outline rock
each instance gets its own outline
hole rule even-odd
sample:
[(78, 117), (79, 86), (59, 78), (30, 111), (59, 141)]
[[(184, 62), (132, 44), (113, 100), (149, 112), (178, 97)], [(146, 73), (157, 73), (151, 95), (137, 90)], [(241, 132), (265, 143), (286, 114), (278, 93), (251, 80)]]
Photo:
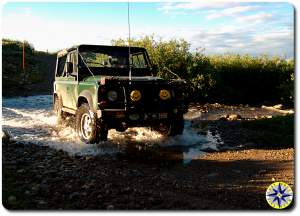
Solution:
[(273, 108), (276, 109), (282, 109), (283, 107), (283, 105), (281, 104), (276, 104), (278, 105), (274, 105)]
[(25, 172), (25, 170), (24, 169), (23, 169), (16, 170), (18, 171), (16, 172), (21, 174)]
[(218, 176), (219, 174), (215, 172), (216, 173), (211, 173), (204, 176), (204, 178), (210, 178)]
[(46, 181), (43, 181), (40, 185), (40, 189), (44, 190), (48, 190), (50, 186), (48, 184)]
[(35, 185), (33, 186), (32, 186), (31, 190), (34, 191), (38, 191), (39, 189), (39, 185)]
[(2, 130), (2, 142), (4, 143), (8, 143), (10, 141), (11, 137), (9, 133), (5, 130)]
[(106, 209), (109, 210), (114, 210), (114, 205), (108, 205)]
[(69, 195), (69, 199), (72, 199), (77, 197), (78, 198), (79, 198), (81, 194), (78, 192), (74, 192)]
[(222, 105), (218, 103), (215, 103), (211, 105), (214, 106), (212, 107), (218, 108), (222, 107)]
[(229, 115), (227, 113), (226, 115), (223, 115), (218, 119), (222, 121), (227, 121), (229, 117)]
[(235, 169), (231, 171), (238, 174), (242, 173), (242, 171), (240, 170)]
[(11, 203), (17, 202), (16, 201), (16, 197), (14, 196), (9, 196), (8, 198), (8, 202)]
[(262, 175), (268, 172), (266, 171), (268, 170), (260, 170), (259, 172), (258, 170), (258, 175)]
[(47, 204), (48, 203), (43, 200), (40, 200), (38, 203), (38, 205), (43, 206)]
[(243, 118), (238, 114), (230, 114), (227, 119), (232, 121), (233, 120), (239, 120)]

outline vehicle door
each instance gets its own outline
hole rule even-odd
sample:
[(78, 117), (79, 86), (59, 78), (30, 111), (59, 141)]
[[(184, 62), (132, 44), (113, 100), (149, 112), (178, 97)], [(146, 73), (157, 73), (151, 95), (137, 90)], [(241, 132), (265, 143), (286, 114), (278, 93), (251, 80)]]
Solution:
[(57, 64), (56, 69), (55, 80), (54, 89), (57, 94), (61, 97), (62, 101), (62, 105), (65, 106), (65, 99), (67, 96), (66, 91), (65, 80), (66, 78), (64, 77), (65, 71), (65, 67), (66, 63), (67, 55), (65, 55), (57, 58)]
[(78, 76), (77, 59), (77, 53), (75, 49), (74, 51), (70, 52), (67, 57), (66, 64), (67, 64), (65, 76), (66, 94), (67, 97), (65, 102), (65, 106), (70, 109), (75, 110), (76, 110), (76, 106), (78, 95)]

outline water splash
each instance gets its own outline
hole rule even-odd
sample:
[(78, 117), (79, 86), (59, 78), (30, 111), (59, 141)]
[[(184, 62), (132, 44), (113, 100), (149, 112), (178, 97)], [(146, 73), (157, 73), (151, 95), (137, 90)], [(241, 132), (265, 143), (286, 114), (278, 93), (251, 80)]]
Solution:
[[(171, 137), (165, 137), (149, 128), (130, 128), (125, 132), (118, 132), (115, 130), (110, 130), (108, 134), (108, 142), (103, 142), (99, 145), (87, 145), (80, 141), (73, 127), (67, 125), (61, 126), (57, 126), (56, 121), (56, 117), (52, 110), (52, 95), (43, 95), (41, 96), (36, 96), (12, 98), (3, 98), (2, 111), (2, 123), (3, 129), (8, 130), (14, 139), (23, 143), (33, 143), (39, 145), (45, 145), (57, 149), (61, 149), (67, 152), (71, 155), (88, 155), (115, 154), (123, 151), (127, 144), (132, 142), (141, 143), (151, 146), (156, 145), (167, 148), (180, 147), (183, 149), (183, 154), (187, 161), (193, 159), (196, 155), (201, 154), (201, 146), (208, 145), (210, 141), (203, 135), (199, 135), (195, 129), (191, 126), (191, 121), (187, 120), (185, 124), (185, 129), (182, 135)], [(194, 116), (195, 114), (189, 116)]]

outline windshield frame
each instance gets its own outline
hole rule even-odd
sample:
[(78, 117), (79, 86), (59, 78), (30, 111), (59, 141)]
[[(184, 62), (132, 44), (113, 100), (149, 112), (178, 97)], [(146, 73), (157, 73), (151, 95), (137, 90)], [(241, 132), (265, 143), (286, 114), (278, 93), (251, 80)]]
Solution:
[[(129, 47), (121, 46), (113, 46), (93, 45), (80, 45), (77, 49), (79, 55), (78, 56), (78, 74), (82, 77), (90, 76), (92, 74), (82, 73), (85, 70), (86, 66), (83, 62), (81, 58), (81, 53), (84, 52), (96, 52), (94, 53), (108, 52), (111, 50), (120, 50), (124, 52), (128, 53), (127, 56), (128, 57), (129, 51)], [(137, 68), (131, 67), (132, 75), (133, 76), (152, 76), (151, 71), (152, 65), (147, 52), (145, 48), (137, 47), (130, 47), (130, 50), (131, 54), (140, 53), (142, 53), (144, 58), (146, 68)], [(94, 75), (98, 75), (121, 76), (128, 76), (129, 74), (129, 65), (126, 65), (128, 66), (123, 68), (113, 67), (92, 67), (88, 66), (91, 71)]]

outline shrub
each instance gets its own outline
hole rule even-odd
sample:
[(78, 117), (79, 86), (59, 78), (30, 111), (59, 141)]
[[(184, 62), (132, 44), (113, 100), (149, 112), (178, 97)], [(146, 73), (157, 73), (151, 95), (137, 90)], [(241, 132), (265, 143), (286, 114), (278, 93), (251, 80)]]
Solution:
[[(158, 76), (168, 77), (164, 67), (168, 68), (186, 80), (188, 84), (189, 95), (193, 101), (208, 102), (216, 101), (226, 103), (262, 103), (267, 101), (274, 102), (281, 102), (292, 105), (294, 100), (294, 61), (286, 59), (282, 57), (270, 57), (263, 55), (255, 57), (248, 55), (229, 54), (223, 55), (204, 55), (203, 50), (190, 51), (190, 45), (182, 39), (165, 41), (159, 40), (155, 40), (153, 36), (147, 36), (137, 40), (130, 40), (131, 46), (140, 46), (146, 48), (154, 64), (157, 64), (160, 72)], [(120, 39), (111, 41), (113, 45), (119, 45), (124, 46), (128, 44), (126, 40)]]

